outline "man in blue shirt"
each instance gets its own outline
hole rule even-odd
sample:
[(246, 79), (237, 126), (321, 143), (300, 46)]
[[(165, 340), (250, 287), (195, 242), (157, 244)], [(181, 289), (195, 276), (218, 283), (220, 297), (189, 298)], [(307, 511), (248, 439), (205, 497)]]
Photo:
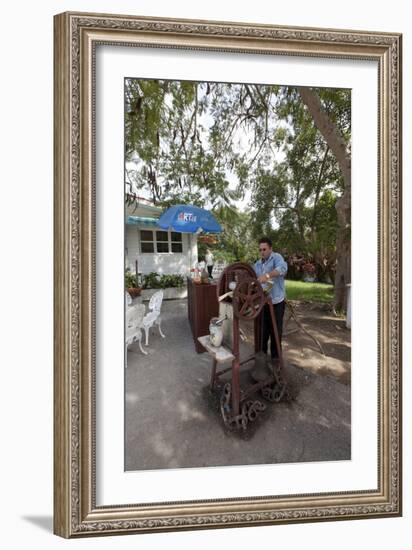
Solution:
[[(285, 307), (285, 283), (284, 278), (287, 272), (287, 264), (283, 258), (279, 253), (273, 252), (272, 245), (272, 241), (266, 237), (262, 237), (259, 242), (259, 251), (261, 258), (253, 265), (258, 279), (262, 285), (264, 290), (271, 284), (273, 285), (269, 292), (272, 301), (279, 338), (279, 342), (281, 342)], [(273, 332), (269, 306), (265, 304), (263, 312), (262, 351), (268, 353), (268, 344), (270, 336), (270, 350), (272, 359), (278, 358), (279, 354)]]

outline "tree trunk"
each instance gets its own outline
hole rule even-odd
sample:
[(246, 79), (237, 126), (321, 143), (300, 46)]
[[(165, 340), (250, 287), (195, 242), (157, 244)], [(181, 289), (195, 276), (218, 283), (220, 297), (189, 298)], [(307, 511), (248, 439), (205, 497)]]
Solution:
[(346, 310), (346, 285), (351, 283), (351, 239), (350, 235), (351, 219), (351, 159), (348, 153), (345, 141), (339, 130), (323, 109), (319, 97), (312, 89), (304, 87), (298, 87), (299, 94), (312, 116), (315, 124), (335, 156), (341, 170), (344, 182), (344, 191), (341, 197), (336, 201), (336, 207), (339, 227), (336, 245), (337, 262), (335, 280), (335, 309), (340, 310)]

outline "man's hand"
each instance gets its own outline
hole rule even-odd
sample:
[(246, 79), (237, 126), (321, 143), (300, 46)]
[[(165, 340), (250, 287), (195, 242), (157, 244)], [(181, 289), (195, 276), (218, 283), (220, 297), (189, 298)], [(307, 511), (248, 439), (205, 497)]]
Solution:
[(258, 277), (258, 281), (261, 283), (267, 283), (268, 281), (268, 276), (267, 278), (266, 274), (264, 274)]

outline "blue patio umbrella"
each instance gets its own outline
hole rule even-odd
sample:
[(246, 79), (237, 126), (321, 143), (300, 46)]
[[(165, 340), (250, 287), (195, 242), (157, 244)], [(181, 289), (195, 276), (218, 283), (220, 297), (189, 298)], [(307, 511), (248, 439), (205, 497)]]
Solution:
[(211, 213), (204, 209), (191, 205), (175, 205), (171, 207), (161, 215), (158, 221), (158, 226), (163, 229), (168, 230), (170, 229), (177, 232), (188, 233), (197, 233), (201, 232), (218, 233), (222, 232), (222, 228)]

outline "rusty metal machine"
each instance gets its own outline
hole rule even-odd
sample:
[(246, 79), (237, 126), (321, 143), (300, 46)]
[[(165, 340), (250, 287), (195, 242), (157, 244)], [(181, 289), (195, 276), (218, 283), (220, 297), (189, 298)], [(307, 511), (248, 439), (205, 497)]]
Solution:
[[(222, 305), (226, 305), (225, 317), (232, 317), (229, 323), (232, 333), (230, 340), (230, 348), (224, 345), (221, 355), (213, 352), (213, 348), (206, 346), (213, 359), (211, 379), (211, 389), (215, 391), (217, 379), (223, 374), (231, 370), (231, 381), (224, 384), (220, 399), (220, 410), (224, 424), (229, 430), (241, 429), (245, 430), (250, 422), (253, 422), (267, 406), (261, 401), (253, 397), (259, 390), (263, 398), (271, 402), (278, 402), (284, 397), (286, 390), (286, 384), (282, 376), (283, 362), (273, 308), (270, 297), (266, 295), (253, 270), (248, 264), (238, 262), (230, 265), (222, 273), (217, 285), (218, 300)], [(261, 350), (261, 325), (263, 321), (263, 307), (268, 303), (275, 337), (279, 352), (279, 359), (269, 362), (267, 356)], [(240, 324), (242, 320), (254, 322), (254, 353), (243, 359), (240, 356)], [(252, 361), (256, 362), (251, 372), (255, 382), (247, 388), (241, 388), (240, 381), (240, 368)], [(231, 366), (218, 371), (218, 364), (231, 361)], [(231, 311), (231, 315), (227, 315), (227, 308)]]

